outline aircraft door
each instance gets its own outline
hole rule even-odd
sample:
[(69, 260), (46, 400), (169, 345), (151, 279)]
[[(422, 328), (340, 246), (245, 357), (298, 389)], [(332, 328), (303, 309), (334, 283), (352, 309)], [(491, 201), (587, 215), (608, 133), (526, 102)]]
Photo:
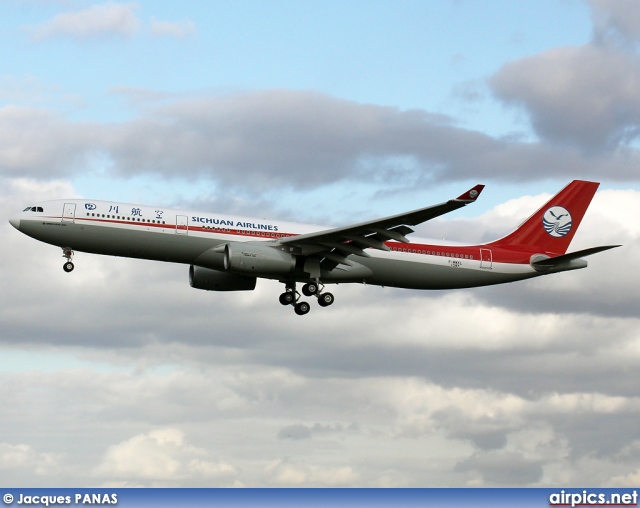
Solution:
[(492, 251), (489, 249), (480, 249), (480, 258), (481, 262), (480, 264), (480, 268), (491, 269), (492, 267)]
[(176, 218), (176, 234), (188, 235), (188, 216), (182, 215), (177, 215)]
[(75, 218), (76, 203), (65, 203), (63, 208), (62, 221), (65, 222), (74, 222)]

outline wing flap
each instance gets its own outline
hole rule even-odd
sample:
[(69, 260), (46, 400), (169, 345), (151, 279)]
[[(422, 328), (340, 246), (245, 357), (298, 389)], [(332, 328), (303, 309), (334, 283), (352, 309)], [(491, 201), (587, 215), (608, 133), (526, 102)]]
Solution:
[(353, 254), (362, 257), (371, 257), (368, 253), (364, 252), (364, 250), (350, 243), (345, 243), (326, 241), (320, 241), (319, 244), (327, 247), (331, 249), (334, 249), (347, 254)]
[(414, 230), (406, 226), (398, 226), (389, 230), (385, 229), (372, 227), (371, 231), (375, 233), (375, 237), (380, 240), (394, 240), (398, 241), (402, 243), (410, 243), (409, 239), (404, 235), (409, 234), (414, 232)]

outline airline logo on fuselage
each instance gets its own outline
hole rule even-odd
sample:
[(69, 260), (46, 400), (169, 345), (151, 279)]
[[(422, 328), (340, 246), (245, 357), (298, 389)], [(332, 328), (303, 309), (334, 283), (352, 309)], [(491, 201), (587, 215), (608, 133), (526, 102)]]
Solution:
[(229, 220), (207, 217), (192, 216), (191, 219), (193, 223), (198, 223), (219, 226), (240, 228), (241, 229), (252, 229), (277, 232), (279, 226), (270, 224), (253, 223)]
[(553, 206), (546, 211), (543, 216), (543, 226), (546, 232), (552, 236), (557, 238), (565, 236), (571, 231), (572, 225), (572, 218), (569, 212), (566, 208), (559, 206)]

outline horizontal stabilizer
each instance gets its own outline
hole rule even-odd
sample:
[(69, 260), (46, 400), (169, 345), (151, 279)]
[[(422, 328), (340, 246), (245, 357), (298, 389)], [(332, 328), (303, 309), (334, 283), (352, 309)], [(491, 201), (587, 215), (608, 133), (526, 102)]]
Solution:
[(546, 270), (563, 265), (567, 264), (574, 260), (578, 259), (614, 248), (620, 247), (620, 245), (612, 245), (610, 246), (599, 246), (554, 257), (542, 257), (531, 261), (531, 266), (537, 270)]

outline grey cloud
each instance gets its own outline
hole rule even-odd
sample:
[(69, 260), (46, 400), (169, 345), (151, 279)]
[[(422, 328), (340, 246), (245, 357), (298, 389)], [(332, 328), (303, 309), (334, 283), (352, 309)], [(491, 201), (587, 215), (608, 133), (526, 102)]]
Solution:
[(590, 155), (600, 152), (614, 153), (618, 148), (630, 146), (640, 133), (640, 56), (636, 51), (640, 38), (640, 4), (621, 0), (589, 0), (593, 21), (593, 40), (582, 46), (553, 48), (542, 53), (506, 63), (488, 82), (497, 98), (506, 104), (524, 109), (536, 134), (544, 141), (552, 144), (573, 146)]
[(62, 116), (48, 110), (11, 106), (0, 107), (0, 173), (4, 176), (28, 176), (51, 179), (73, 174), (78, 171), (85, 171), (99, 148), (100, 127), (84, 124), (76, 124), (65, 121)]
[(593, 24), (593, 38), (595, 43), (601, 45), (619, 45), (623, 47), (640, 43), (640, 5), (636, 2), (624, 0), (588, 0), (592, 12)]
[[(319, 93), (273, 90), (219, 98), (182, 101), (157, 110), (151, 115), (114, 130), (108, 144), (117, 169), (127, 172), (157, 172), (163, 174), (175, 174), (176, 168), (205, 174), (236, 186), (259, 188), (287, 185), (308, 188), (358, 176), (371, 175), (383, 178), (385, 171), (371, 171), (368, 166), (381, 165), (404, 173), (406, 160), (410, 171), (415, 170), (415, 158), (428, 163), (444, 156), (452, 144), (448, 139), (452, 129), (447, 119), (418, 110), (401, 112), (395, 108), (361, 104), (333, 98)], [(459, 132), (459, 136), (490, 143), (489, 139), (480, 134)]]
[(421, 110), (401, 110), (391, 107), (363, 104), (306, 91), (272, 90), (210, 98), (176, 99), (163, 105), (145, 106), (138, 118), (117, 124), (103, 124), (69, 121), (56, 112), (9, 107), (0, 110), (0, 170), (4, 175), (49, 178), (108, 170), (111, 176), (159, 175), (167, 179), (206, 179), (251, 194), (286, 187), (308, 190), (338, 182), (373, 181), (387, 188), (413, 188), (439, 181), (497, 178), (507, 181), (518, 181), (546, 176), (556, 178), (607, 174), (611, 179), (628, 180), (637, 177), (638, 152), (628, 147), (610, 155), (586, 154), (576, 148), (542, 143), (524, 143), (509, 139), (498, 139), (453, 125), (450, 119)]
[(510, 486), (528, 484), (534, 484), (540, 481), (542, 477), (543, 470), (541, 461), (528, 459), (519, 453), (502, 451), (491, 451), (487, 452), (479, 452), (471, 457), (463, 461), (456, 466), (456, 470), (462, 472), (475, 472), (491, 485), (502, 486)]
[(314, 436), (320, 436), (350, 431), (351, 432), (360, 430), (358, 424), (350, 424), (349, 426), (337, 425), (330, 425), (315, 423), (314, 425), (294, 424), (286, 426), (279, 430), (277, 435), (278, 439), (301, 440), (311, 439)]
[(614, 148), (621, 144), (625, 145), (637, 138), (640, 121), (640, 58), (635, 55), (593, 45), (579, 47), (555, 48), (538, 55), (527, 57), (506, 64), (490, 79), (490, 85), (498, 98), (508, 104), (524, 107), (537, 134), (546, 141), (554, 144), (563, 143), (579, 147), (588, 152)]
[(440, 427), (447, 429), (448, 436), (458, 439), (467, 439), (473, 442), (479, 449), (483, 450), (502, 449), (507, 443), (507, 433), (519, 427), (522, 424), (508, 415), (495, 415), (491, 417), (485, 416), (473, 419), (466, 416), (460, 408), (448, 408), (448, 409), (436, 411), (433, 415), (433, 419), (437, 422)]
[[(626, 465), (637, 464), (637, 457), (625, 457), (629, 452), (633, 452), (635, 442), (640, 438), (640, 433), (637, 428), (638, 410), (620, 410), (609, 413), (594, 413), (585, 418), (578, 414), (558, 414), (546, 417), (552, 422), (554, 427), (568, 442), (572, 451), (572, 456), (576, 459), (587, 457), (609, 458), (613, 461)], [(601, 431), (607, 429), (606, 433)]]
[(635, 178), (636, 151), (629, 150), (611, 158), (588, 157), (571, 147), (558, 148), (547, 145), (523, 143), (507, 139), (494, 139), (484, 134), (455, 126), (450, 119), (421, 110), (402, 111), (397, 108), (355, 103), (314, 92), (271, 90), (224, 97), (178, 101), (113, 130), (106, 144), (115, 164), (114, 169), (125, 174), (148, 172), (174, 176), (189, 172), (221, 180), (228, 185), (253, 189), (286, 186), (307, 189), (340, 181), (372, 179), (381, 183), (404, 181), (407, 187), (427, 184), (436, 180), (452, 180), (482, 177), (521, 180), (544, 174), (557, 178), (561, 175), (583, 176), (606, 171), (614, 178)]
[(280, 439), (301, 440), (310, 439), (312, 434), (311, 429), (307, 426), (300, 424), (293, 424), (295, 425), (290, 425), (283, 428), (278, 432), (278, 438)]

